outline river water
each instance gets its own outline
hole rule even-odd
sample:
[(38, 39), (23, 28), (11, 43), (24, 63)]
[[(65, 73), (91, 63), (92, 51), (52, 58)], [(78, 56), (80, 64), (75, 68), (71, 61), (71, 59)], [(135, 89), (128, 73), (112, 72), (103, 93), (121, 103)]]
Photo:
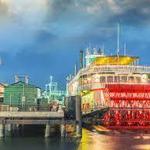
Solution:
[(10, 138), (0, 139), (0, 150), (150, 150), (150, 134), (120, 133), (102, 134), (95, 132), (90, 131), (86, 129), (83, 129), (83, 135), (82, 139), (68, 138), (63, 139), (59, 138), (51, 138), (45, 139), (41, 137), (18, 137)]

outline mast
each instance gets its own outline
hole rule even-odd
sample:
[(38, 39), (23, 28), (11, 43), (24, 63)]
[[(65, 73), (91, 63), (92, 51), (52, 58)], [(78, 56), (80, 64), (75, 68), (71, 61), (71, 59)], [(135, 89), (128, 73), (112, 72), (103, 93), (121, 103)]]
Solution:
[(127, 48), (126, 43), (124, 43), (124, 56), (126, 56), (126, 52)]
[(77, 65), (75, 63), (74, 70), (74, 75), (78, 74), (77, 73)]
[(117, 56), (119, 56), (120, 48), (120, 24), (118, 22), (117, 27)]
[(84, 68), (83, 67), (83, 50), (80, 50), (80, 69)]

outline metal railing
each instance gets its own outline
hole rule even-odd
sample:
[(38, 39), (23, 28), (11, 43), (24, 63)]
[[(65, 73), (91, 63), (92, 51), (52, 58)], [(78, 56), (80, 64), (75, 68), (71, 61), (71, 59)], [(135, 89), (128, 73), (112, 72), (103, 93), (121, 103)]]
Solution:
[(81, 71), (80, 69), (80, 75), (82, 75), (94, 73), (101, 73), (105, 72), (110, 73), (108, 72), (123, 73), (150, 73), (150, 66), (143, 66), (127, 65), (103, 65), (101, 66), (94, 66), (82, 69)]
[(105, 88), (106, 83), (107, 84), (111, 84), (116, 85), (114, 84), (118, 84), (122, 85), (121, 84), (128, 85), (132, 84), (130, 85), (150, 85), (150, 82), (142, 83), (144, 82), (126, 82), (128, 81), (124, 82), (119, 82), (121, 81), (117, 82), (101, 82), (93, 83), (81, 84), (78, 89), (79, 91), (86, 90), (99, 89), (101, 89)]
[(85, 90), (89, 90), (92, 89), (90, 90), (95, 89), (105, 88), (105, 84), (98, 82), (100, 83), (91, 83), (83, 84), (79, 86), (79, 91)]
[(48, 112), (46, 111), (53, 112), (64, 112), (62, 108), (58, 106), (52, 106), (48, 105), (44, 106), (40, 105), (23, 105), (25, 106), (19, 105), (15, 106), (5, 105), (1, 105), (0, 113), (1, 112), (5, 111), (18, 112)]

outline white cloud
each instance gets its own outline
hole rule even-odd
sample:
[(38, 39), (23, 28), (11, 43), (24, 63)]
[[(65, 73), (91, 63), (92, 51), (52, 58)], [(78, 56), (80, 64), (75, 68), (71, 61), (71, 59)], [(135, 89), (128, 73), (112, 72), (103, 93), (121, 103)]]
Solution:
[(108, 7), (109, 5), (110, 10), (112, 10), (112, 12), (117, 14), (121, 13), (123, 9), (121, 9), (120, 4), (119, 6), (115, 0), (106, 0)]
[[(45, 19), (46, 16), (48, 12), (48, 0), (3, 0), (4, 3), (7, 4), (8, 11), (9, 13), (9, 17), (10, 17), (16, 22), (29, 27), (30, 28), (35, 28), (41, 25)], [(10, 21), (12, 21), (11, 19)], [(31, 25), (29, 26), (27, 25)]]

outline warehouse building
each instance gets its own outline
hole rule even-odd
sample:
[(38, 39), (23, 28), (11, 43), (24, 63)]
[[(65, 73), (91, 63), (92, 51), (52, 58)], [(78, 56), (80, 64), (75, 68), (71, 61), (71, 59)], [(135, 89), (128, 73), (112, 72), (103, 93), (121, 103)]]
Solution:
[(39, 104), (39, 101), (41, 97), (41, 90), (40, 88), (35, 86), (22, 81), (18, 81), (18, 82), (8, 85), (5, 89), (4, 94), (4, 104), (7, 105), (15, 107), (20, 107), (24, 108), (23, 107), (27, 108), (31, 106), (35, 106)]

